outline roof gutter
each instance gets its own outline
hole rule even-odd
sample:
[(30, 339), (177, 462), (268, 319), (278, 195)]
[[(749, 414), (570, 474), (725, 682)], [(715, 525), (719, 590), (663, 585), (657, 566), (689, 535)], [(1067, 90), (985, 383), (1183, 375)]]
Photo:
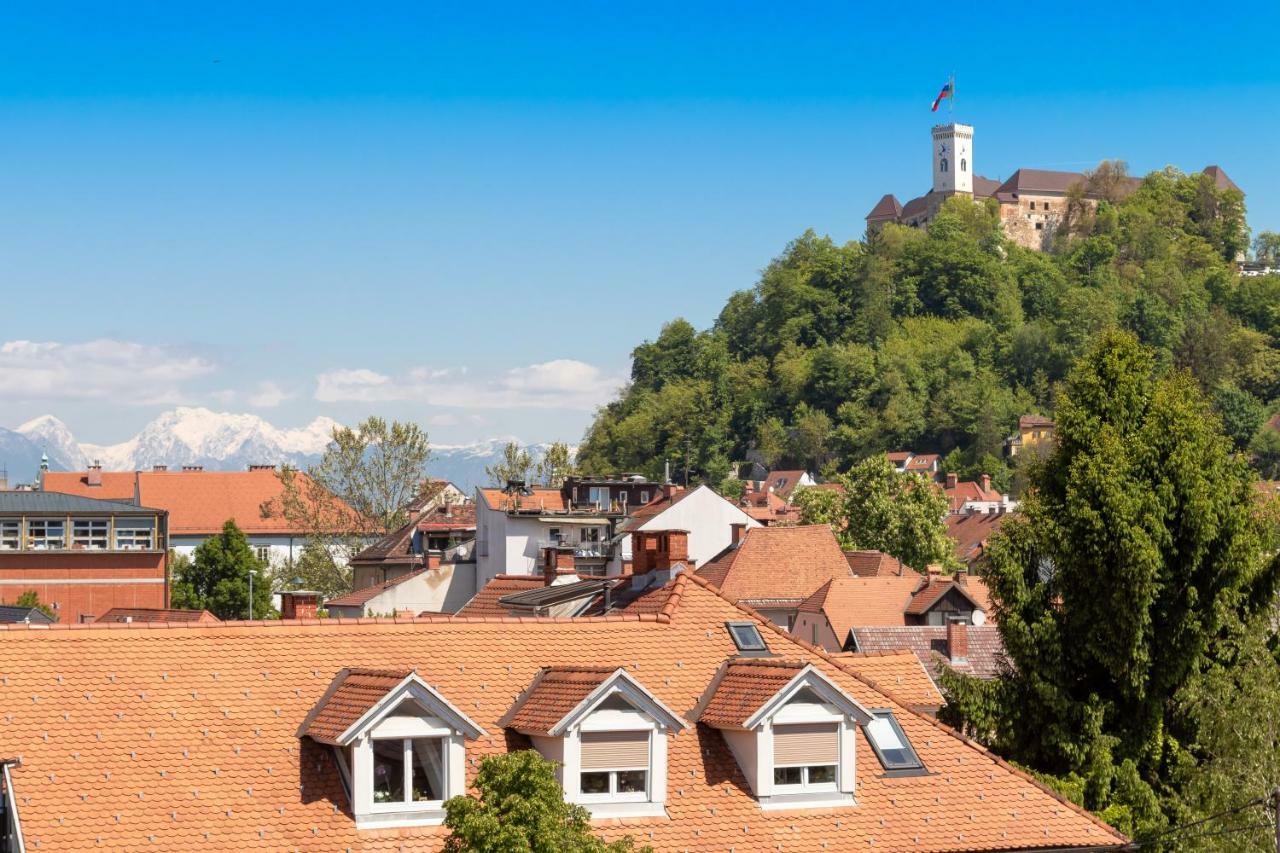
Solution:
[(20, 759), (6, 759), (0, 761), (0, 771), (3, 775), (5, 803), (5, 809), (8, 815), (7, 826), (0, 827), (0, 831), (10, 836), (14, 853), (25, 853), (26, 850), (17, 807), (17, 799), (15, 794), (10, 771), (11, 765), (21, 765)]

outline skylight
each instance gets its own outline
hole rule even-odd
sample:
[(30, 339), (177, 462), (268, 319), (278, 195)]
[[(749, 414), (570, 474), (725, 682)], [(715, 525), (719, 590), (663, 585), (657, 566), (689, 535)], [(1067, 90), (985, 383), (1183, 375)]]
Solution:
[(863, 727), (867, 737), (883, 767), (889, 771), (916, 770), (922, 769), (923, 765), (891, 711), (874, 711), (872, 720)]
[(726, 623), (729, 632), (738, 650), (742, 652), (766, 652), (768, 649), (755, 623), (739, 622)]

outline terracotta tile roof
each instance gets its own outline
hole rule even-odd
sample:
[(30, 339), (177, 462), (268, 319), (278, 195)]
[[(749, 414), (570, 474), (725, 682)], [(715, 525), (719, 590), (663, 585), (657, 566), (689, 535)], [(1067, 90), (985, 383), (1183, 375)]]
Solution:
[(697, 571), (699, 575), (716, 585), (731, 599), (788, 598), (805, 599), (824, 583), (836, 577), (849, 576), (849, 566), (829, 525), (808, 525), (804, 526), (751, 528), (746, 530), (738, 547), (722, 553)]
[(1004, 521), (1011, 514), (1006, 512), (986, 513), (950, 514), (946, 518), (948, 536), (956, 543), (955, 551), (957, 559), (971, 567), (983, 559), (990, 537), (999, 530)]
[(908, 201), (903, 208), (901, 215), (901, 221), (906, 221), (915, 216), (923, 214), (927, 212), (933, 192), (931, 191), (922, 196), (914, 198)]
[(892, 462), (897, 463), (907, 463), (914, 454), (909, 451), (899, 451), (897, 452), (890, 452), (886, 453), (886, 457)]
[(94, 621), (101, 622), (133, 622), (137, 623), (154, 622), (216, 622), (220, 621), (215, 615), (206, 610), (143, 608), (134, 608), (119, 607), (109, 609)]
[(912, 649), (889, 649), (859, 652), (844, 652), (832, 655), (842, 666), (874, 683), (915, 708), (935, 710), (945, 704), (945, 700), (928, 672)]
[(982, 678), (994, 678), (1007, 663), (998, 627), (992, 625), (966, 626), (968, 653), (966, 662), (960, 663), (950, 661), (947, 645), (947, 628), (943, 626), (874, 626), (853, 628), (853, 632), (857, 648), (864, 653), (886, 653), (894, 651), (911, 651), (935, 677), (942, 667), (950, 667), (959, 672)]
[(299, 731), (299, 736), (305, 735), (319, 742), (336, 745), (340, 736), (384, 697), (408, 677), (412, 672), (405, 670), (344, 669), (338, 674), (325, 697), (318, 703), (310, 719)]
[(514, 711), (505, 721), (509, 727), (526, 734), (546, 735), (566, 716), (580, 704), (614, 672), (617, 668), (599, 667), (554, 667), (541, 670), (524, 696), (517, 701)]
[(918, 575), (890, 576), (835, 578), (799, 606), (800, 612), (818, 612), (825, 615), (837, 638), (842, 642), (851, 627), (871, 625), (905, 625), (905, 611), (922, 580)]
[(42, 476), (42, 490), (47, 491), (101, 499), (132, 501), (136, 500), (136, 474), (132, 472), (100, 472), (101, 486), (92, 486), (88, 485), (89, 471), (63, 472), (47, 471)]
[(882, 552), (874, 550), (844, 551), (850, 571), (853, 575), (861, 577), (896, 576), (911, 576), (920, 577), (919, 573), (896, 558)]
[(902, 214), (902, 206), (893, 194), (886, 194), (875, 205), (865, 218), (869, 221), (895, 220)]
[(798, 523), (801, 516), (799, 509), (791, 506), (775, 492), (765, 489), (745, 492), (739, 506), (748, 516), (763, 523)]
[(541, 576), (513, 575), (497, 575), (478, 591), (475, 596), (458, 610), (458, 616), (478, 617), (510, 615), (508, 609), (498, 603), (499, 599), (510, 594), (537, 588), (545, 585)]
[(766, 488), (772, 488), (777, 495), (787, 500), (799, 484), (800, 480), (808, 473), (803, 470), (781, 470), (779, 471), (770, 471), (764, 484)]
[[(931, 578), (928, 583), (921, 587), (912, 597), (905, 611), (907, 615), (923, 615), (948, 593), (954, 590), (969, 600), (980, 609), (984, 609), (973, 593), (968, 582), (962, 584), (954, 582), (950, 579), (937, 579)], [(975, 579), (973, 585), (975, 587), (981, 582)]]
[(932, 472), (935, 466), (939, 463), (941, 458), (939, 454), (919, 454), (912, 457), (905, 465), (905, 470), (913, 472)]
[(1019, 417), (1018, 426), (1020, 430), (1033, 429), (1039, 427), (1054, 427), (1055, 423), (1053, 419), (1045, 416), (1032, 414), (1030, 415), (1023, 415)]
[(788, 661), (769, 658), (737, 659), (727, 664), (713, 694), (701, 711), (698, 721), (712, 726), (727, 728), (741, 728), (749, 718), (802, 671), (807, 663), (800, 661)]
[(412, 579), (430, 570), (423, 568), (393, 578), (346, 594), (326, 601), (326, 606), (349, 607), (363, 606), (385, 591)]
[(427, 511), (417, 520), (417, 529), (424, 531), (467, 531), (476, 529), (476, 508), (474, 504), (456, 504), (448, 507), (438, 506)]
[[(678, 576), (671, 613), (579, 619), (404, 619), (313, 620), (128, 628), (115, 624), (1, 628), (7, 654), (24, 662), (0, 682), (5, 751), (23, 760), (10, 769), (28, 850), (74, 851), (111, 849), (242, 850), (356, 849), (373, 853), (442, 849), (445, 827), (356, 830), (332, 752), (298, 730), (340, 673), (366, 660), (386, 674), (362, 700), (410, 670), (487, 730), (466, 743), (468, 784), (481, 758), (513, 749), (499, 722), (541, 668), (592, 665), (633, 671), (666, 707), (694, 709), (724, 662), (737, 654), (724, 622), (751, 618), (693, 575)], [(875, 771), (878, 762), (862, 733), (856, 737), (857, 804), (808, 810), (762, 811), (721, 734), (701, 725), (668, 736), (668, 818), (599, 821), (592, 828), (612, 840), (628, 833), (659, 851), (773, 847), (775, 840), (792, 851), (873, 849), (898, 853), (1097, 846), (1125, 841), (1098, 821), (950, 729), (912, 712), (904, 702), (819, 650), (797, 642), (763, 620), (755, 620), (772, 648), (787, 661), (804, 661), (866, 707), (892, 709), (931, 774), (892, 778)], [(363, 703), (356, 697), (344, 716), (334, 711), (330, 734)]]
[[(283, 493), (283, 485), (274, 469), (228, 472), (206, 471), (177, 471), (101, 472), (103, 486), (87, 486), (88, 472), (46, 472), (44, 490), (91, 497), (111, 497), (169, 511), (169, 531), (171, 535), (210, 535), (218, 533), (227, 519), (234, 519), (246, 534), (302, 534), (290, 522), (278, 514), (269, 518), (263, 518), (263, 507), (273, 501), (279, 501)], [(306, 475), (299, 473), (300, 480), (306, 483)]]
[(413, 554), (411, 549), (413, 537), (416, 527), (416, 520), (410, 520), (395, 530), (383, 536), (354, 556), (350, 562), (354, 565), (411, 565), (420, 561), (418, 555)]
[(984, 489), (980, 483), (972, 481), (960, 481), (953, 487), (944, 489), (945, 494), (948, 499), (952, 512), (958, 512), (967, 502), (999, 502), (1003, 500), (1003, 495), (994, 489), (988, 488)]
[(501, 488), (486, 488), (478, 489), (479, 494), (489, 508), (506, 512), (518, 512), (532, 514), (542, 512), (563, 512), (570, 509), (560, 489), (541, 487), (532, 487), (532, 494), (519, 496), (518, 501)]

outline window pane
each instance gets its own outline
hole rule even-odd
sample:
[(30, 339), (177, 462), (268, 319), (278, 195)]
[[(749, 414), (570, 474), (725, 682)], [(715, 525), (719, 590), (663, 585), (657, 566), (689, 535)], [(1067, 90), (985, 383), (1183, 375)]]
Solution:
[(421, 738), (413, 740), (413, 801), (432, 801), (444, 799), (444, 740), (440, 738)]
[(834, 784), (836, 780), (836, 767), (833, 765), (825, 765), (823, 766), (812, 766), (808, 768), (808, 784)]
[(644, 793), (646, 790), (647, 772), (640, 770), (633, 770), (631, 771), (619, 771), (617, 774), (617, 789), (618, 793)]
[(609, 772), (588, 772), (581, 774), (581, 792), (585, 794), (605, 794), (609, 793)]
[(398, 738), (393, 740), (373, 740), (374, 764), (373, 773), (374, 803), (404, 802), (403, 786), (404, 782), (404, 742)]
[(774, 771), (774, 784), (779, 785), (798, 785), (802, 783), (802, 767), (776, 767)]

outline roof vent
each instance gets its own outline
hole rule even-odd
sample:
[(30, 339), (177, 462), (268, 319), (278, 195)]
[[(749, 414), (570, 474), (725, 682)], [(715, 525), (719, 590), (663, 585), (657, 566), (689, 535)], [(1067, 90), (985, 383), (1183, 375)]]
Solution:
[(182, 465), (182, 472), (200, 472), (204, 470), (204, 467), (201, 465)]

